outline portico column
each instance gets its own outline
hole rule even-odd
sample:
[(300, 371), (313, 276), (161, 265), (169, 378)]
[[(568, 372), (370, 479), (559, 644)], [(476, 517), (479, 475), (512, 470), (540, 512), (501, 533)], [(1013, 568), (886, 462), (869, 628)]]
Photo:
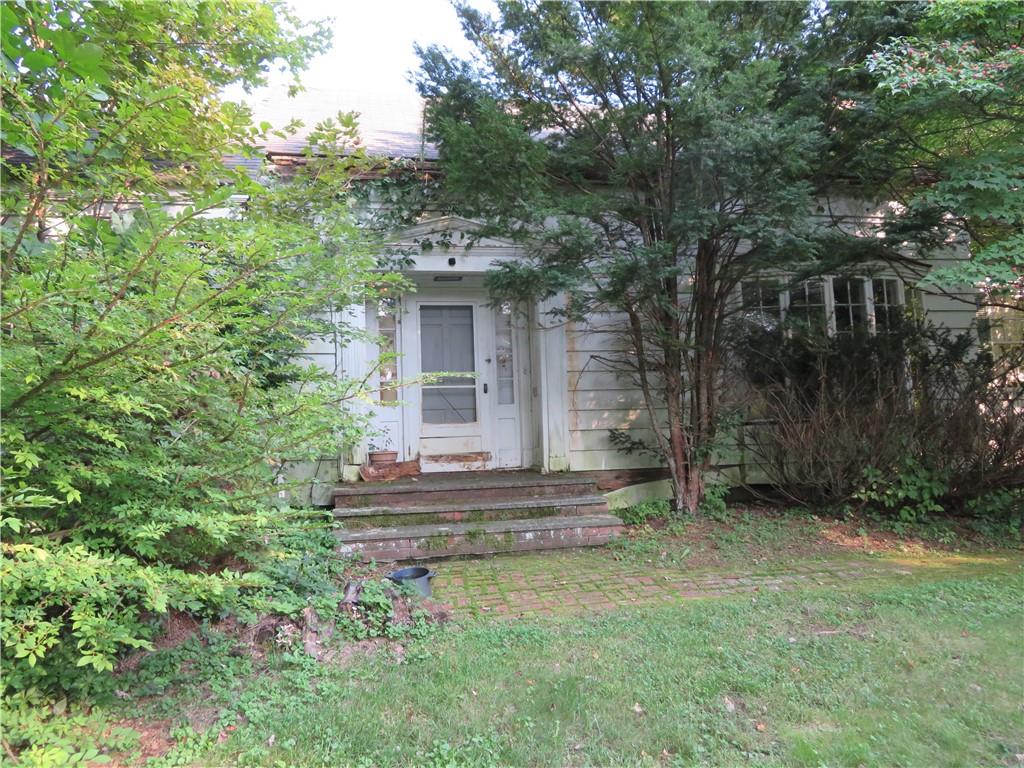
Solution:
[(538, 380), (539, 386), (538, 403), (541, 420), (541, 446), (542, 468), (543, 472), (560, 472), (569, 470), (569, 424), (568, 367), (565, 323), (563, 319), (548, 315), (549, 310), (564, 307), (565, 296), (560, 294), (538, 304), (537, 319), (537, 333), (539, 370)]

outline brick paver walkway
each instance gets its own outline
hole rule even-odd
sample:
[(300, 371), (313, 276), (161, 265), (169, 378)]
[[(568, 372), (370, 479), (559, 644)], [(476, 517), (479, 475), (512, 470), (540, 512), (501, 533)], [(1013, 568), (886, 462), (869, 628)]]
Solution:
[(909, 561), (843, 559), (796, 563), (789, 567), (723, 569), (691, 571), (619, 562), (602, 552), (568, 551), (538, 555), (502, 556), (476, 560), (450, 561), (437, 564), (438, 575), (433, 582), (435, 599), (451, 604), (462, 615), (529, 616), (592, 612), (616, 608), (678, 603), (684, 600), (807, 587), (814, 588), (837, 586), (853, 580), (894, 580), (916, 575), (938, 576), (973, 571), (986, 566), (966, 560), (923, 561), (919, 564)]

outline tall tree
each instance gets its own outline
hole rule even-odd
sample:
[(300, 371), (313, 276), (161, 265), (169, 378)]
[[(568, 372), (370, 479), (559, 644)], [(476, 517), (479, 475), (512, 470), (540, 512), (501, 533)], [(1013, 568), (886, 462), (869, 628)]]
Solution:
[(766, 270), (811, 270), (824, 249), (841, 246), (848, 257), (854, 245), (838, 232), (823, 229), (814, 217), (816, 187), (830, 151), (822, 101), (809, 88), (808, 40), (830, 33), (811, 3), (548, 3), (527, 1), (500, 2), (497, 20), (464, 5), (456, 6), (467, 36), (476, 45), (477, 57), (459, 62), (435, 47), (421, 52), (420, 90), (429, 101), (428, 126), (440, 144), (448, 201), (526, 244), (529, 258), (491, 274), (490, 287), (496, 294), (534, 300), (565, 292), (565, 315), (580, 319), (608, 310), (624, 316), (627, 352), (605, 361), (631, 377), (643, 393), (657, 451), (671, 470), (677, 508), (695, 511), (700, 504), (721, 424), (728, 323), (741, 281)]

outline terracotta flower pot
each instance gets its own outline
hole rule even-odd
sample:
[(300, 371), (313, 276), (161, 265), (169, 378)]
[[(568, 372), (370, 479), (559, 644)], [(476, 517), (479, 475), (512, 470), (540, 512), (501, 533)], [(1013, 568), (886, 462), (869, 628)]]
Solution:
[(369, 453), (369, 460), (372, 465), (389, 464), (397, 462), (397, 451), (374, 451)]

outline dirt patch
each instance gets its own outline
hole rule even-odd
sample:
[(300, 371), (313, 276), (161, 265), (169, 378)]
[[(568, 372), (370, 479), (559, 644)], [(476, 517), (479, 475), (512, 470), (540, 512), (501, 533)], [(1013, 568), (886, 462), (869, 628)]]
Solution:
[[(201, 626), (199, 621), (187, 613), (171, 610), (162, 622), (161, 630), (153, 641), (154, 651), (173, 649), (185, 643), (200, 631)], [(115, 674), (121, 674), (134, 671), (142, 660), (153, 651), (139, 650), (129, 654), (121, 658), (115, 666)]]
[(188, 707), (184, 713), (185, 718), (192, 729), (198, 733), (203, 733), (215, 724), (219, 720), (220, 712), (220, 707), (197, 705)]
[(144, 764), (148, 759), (165, 756), (175, 744), (170, 735), (174, 723), (171, 719), (149, 720), (142, 718), (127, 718), (114, 723), (111, 728), (127, 728), (140, 734), (138, 748), (131, 753), (117, 753), (106, 756), (110, 759), (101, 764), (107, 768), (128, 768), (132, 766)]
[(867, 526), (861, 522), (836, 521), (822, 528), (822, 536), (840, 551), (886, 552), (912, 550), (929, 551), (951, 551), (971, 543), (970, 532), (964, 529), (956, 539), (957, 545), (929, 540), (911, 535), (898, 535), (894, 532)]
[(375, 638), (349, 643), (341, 647), (329, 649), (319, 661), (334, 667), (345, 667), (358, 658), (373, 656), (394, 643), (384, 638)]
[(866, 625), (862, 624), (854, 624), (843, 626), (832, 626), (820, 624), (813, 624), (802, 628), (798, 631), (807, 636), (818, 637), (824, 638), (845, 635), (860, 639), (872, 639), (874, 635)]

